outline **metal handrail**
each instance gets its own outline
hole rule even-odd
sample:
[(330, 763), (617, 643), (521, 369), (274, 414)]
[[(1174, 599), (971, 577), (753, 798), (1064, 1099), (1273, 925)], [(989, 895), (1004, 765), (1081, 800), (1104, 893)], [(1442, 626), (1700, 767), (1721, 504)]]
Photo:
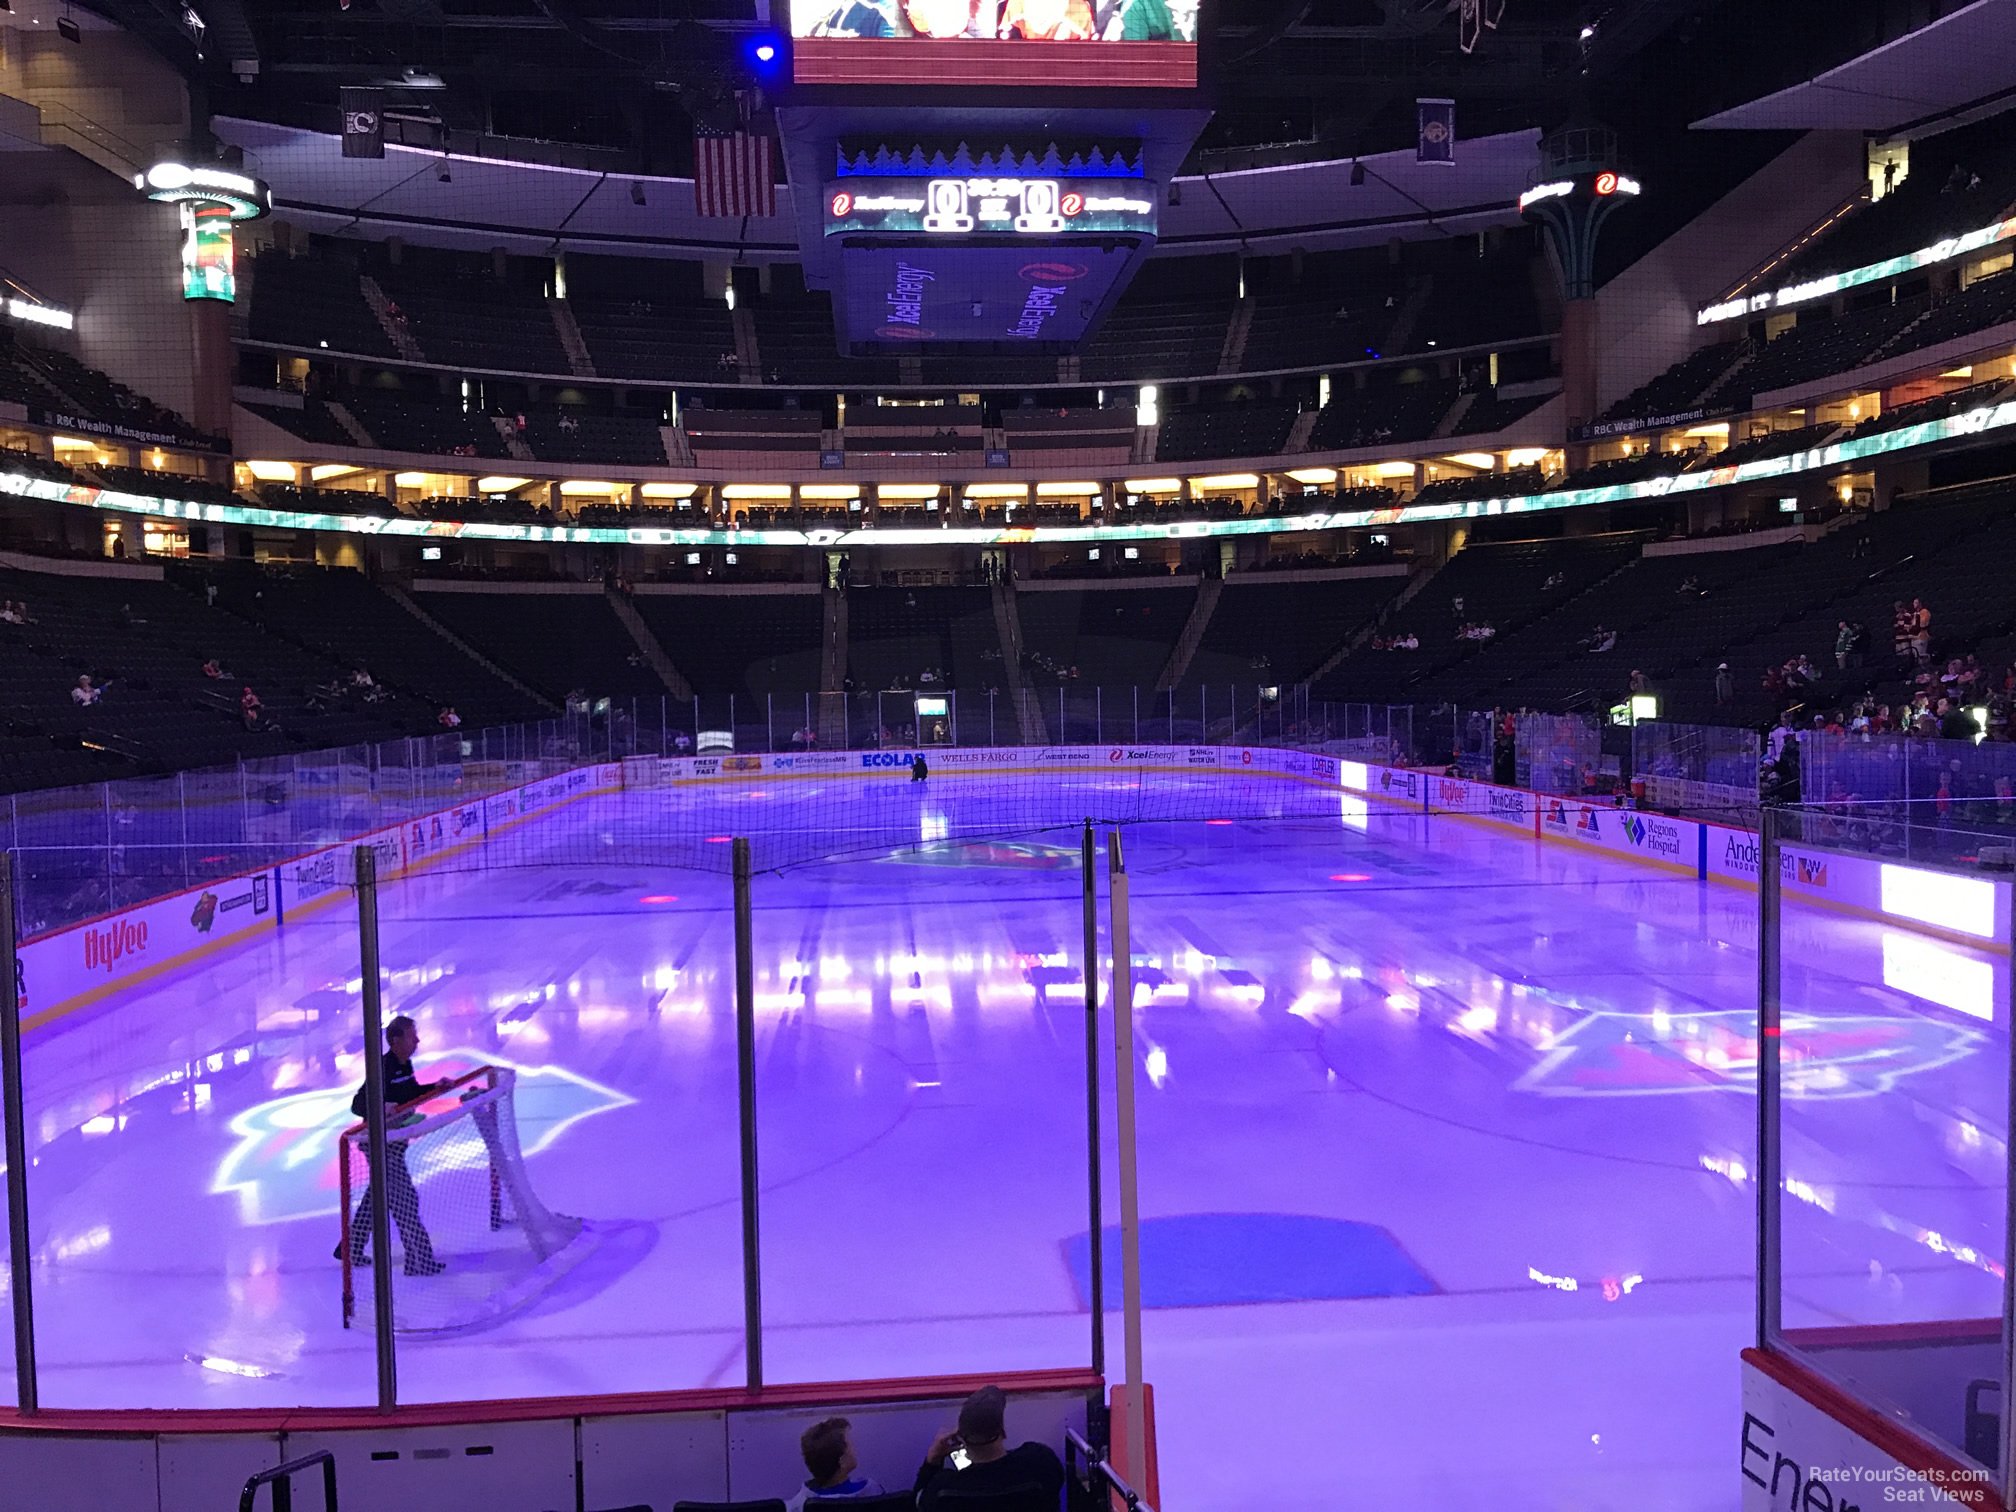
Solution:
[(1121, 1498), (1128, 1512), (1157, 1512), (1152, 1504), (1133, 1489), (1104, 1456), (1075, 1430), (1067, 1427), (1065, 1431), (1068, 1460), (1075, 1466), (1082, 1455), (1084, 1463), (1085, 1478), (1095, 1479), (1102, 1484), (1097, 1487), (1086, 1485), (1087, 1490), (1102, 1489)]
[(270, 1483), (273, 1487), (273, 1512), (292, 1512), (292, 1476), (317, 1465), (321, 1467), (325, 1512), (337, 1512), (338, 1505), (335, 1460), (330, 1450), (320, 1450), (257, 1473), (248, 1479), (239, 1498), (239, 1512), (253, 1512), (259, 1486)]

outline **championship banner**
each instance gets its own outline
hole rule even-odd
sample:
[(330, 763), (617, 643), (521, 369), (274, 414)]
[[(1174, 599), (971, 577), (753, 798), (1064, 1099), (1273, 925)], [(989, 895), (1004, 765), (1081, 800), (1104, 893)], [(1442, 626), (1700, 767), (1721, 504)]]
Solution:
[(343, 87), (340, 92), (342, 155), (347, 158), (384, 158), (382, 92), (372, 88)]
[(1455, 128), (1453, 99), (1417, 98), (1417, 162), (1454, 165)]

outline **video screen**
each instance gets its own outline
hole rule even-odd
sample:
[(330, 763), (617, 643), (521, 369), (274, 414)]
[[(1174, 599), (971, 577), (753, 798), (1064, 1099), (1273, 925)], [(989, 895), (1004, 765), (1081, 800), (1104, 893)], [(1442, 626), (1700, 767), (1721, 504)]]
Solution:
[[(1058, 84), (1184, 88), (1195, 86), (1199, 0), (792, 0), (791, 24), (795, 45), (794, 79), (807, 84), (903, 84), (988, 87), (1041, 87)], [(1033, 42), (1061, 45), (1039, 49), (1013, 45)]]

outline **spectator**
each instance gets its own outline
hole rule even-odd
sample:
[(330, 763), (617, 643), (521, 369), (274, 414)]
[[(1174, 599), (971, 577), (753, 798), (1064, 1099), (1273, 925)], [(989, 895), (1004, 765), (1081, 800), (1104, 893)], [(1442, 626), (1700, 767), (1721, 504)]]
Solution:
[(1935, 711), (1939, 738), (1948, 740), (1971, 741), (1981, 733), (1973, 717), (1955, 701), (1942, 697), (1936, 702)]
[(443, 729), (452, 730), (460, 727), (461, 721), (459, 715), (452, 705), (443, 705), (437, 715), (437, 722)]
[(72, 702), (81, 707), (89, 707), (97, 704), (102, 696), (102, 689), (94, 685), (89, 674), (80, 676), (71, 691)]
[(23, 616), (23, 611), (17, 606), (15, 602), (10, 600), (0, 604), (0, 622), (19, 625), (26, 622)]
[(1629, 676), (1629, 692), (1636, 695), (1648, 694), (1652, 691), (1649, 679), (1642, 670), (1634, 668)]
[(213, 582), (206, 582), (205, 587), (205, 595), (206, 607), (215, 607), (217, 595), (217, 585)]
[(1062, 1490), (1064, 1475), (1058, 1456), (1046, 1446), (1028, 1441), (1010, 1451), (1006, 1446), (1005, 1395), (998, 1386), (986, 1386), (973, 1393), (961, 1407), (956, 1431), (940, 1435), (932, 1444), (915, 1482), (919, 1512), (933, 1512), (947, 1505), (942, 1494), (955, 1488), (961, 1497), (978, 1494), (1001, 1495), (1021, 1491), (1054, 1506)]
[(834, 1417), (817, 1422), (800, 1437), (801, 1453), (810, 1476), (804, 1487), (787, 1502), (787, 1512), (801, 1512), (809, 1502), (840, 1501), (883, 1495), (882, 1486), (872, 1478), (857, 1475), (858, 1461), (851, 1439), (849, 1419)]
[(228, 675), (217, 658), (212, 657), (205, 660), (201, 667), (203, 677), (213, 680), (221, 680)]
[(1837, 633), (1834, 645), (1834, 652), (1838, 670), (1845, 670), (1856, 641), (1856, 633), (1849, 621), (1843, 619), (1838, 622)]
[(1718, 664), (1714, 681), (1715, 702), (1719, 706), (1728, 706), (1734, 702), (1734, 679), (1728, 663), (1724, 661)]
[(260, 728), (263, 704), (251, 687), (247, 685), (243, 687), (240, 701), (241, 715), (245, 730), (254, 732)]

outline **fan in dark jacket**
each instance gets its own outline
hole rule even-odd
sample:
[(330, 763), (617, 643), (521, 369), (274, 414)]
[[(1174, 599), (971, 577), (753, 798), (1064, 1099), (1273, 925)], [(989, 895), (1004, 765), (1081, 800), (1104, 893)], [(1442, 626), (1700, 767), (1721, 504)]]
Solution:
[(1010, 1450), (1006, 1445), (1005, 1394), (998, 1386), (987, 1386), (973, 1393), (961, 1407), (956, 1431), (941, 1435), (933, 1443), (915, 1481), (919, 1512), (929, 1512), (944, 1505), (940, 1494), (952, 1489), (1001, 1496), (1025, 1490), (1031, 1506), (1057, 1507), (1065, 1475), (1057, 1454), (1043, 1443), (1026, 1442)]

